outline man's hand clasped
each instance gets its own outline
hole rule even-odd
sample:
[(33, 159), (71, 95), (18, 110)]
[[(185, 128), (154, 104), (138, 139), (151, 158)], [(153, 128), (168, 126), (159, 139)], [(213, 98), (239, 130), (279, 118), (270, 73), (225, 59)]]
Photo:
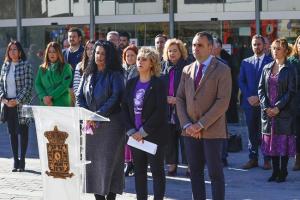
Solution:
[(202, 133), (203, 129), (198, 123), (194, 123), (196, 124), (193, 124), (187, 127), (185, 131), (186, 131), (186, 134), (194, 138), (199, 139), (202, 137)]

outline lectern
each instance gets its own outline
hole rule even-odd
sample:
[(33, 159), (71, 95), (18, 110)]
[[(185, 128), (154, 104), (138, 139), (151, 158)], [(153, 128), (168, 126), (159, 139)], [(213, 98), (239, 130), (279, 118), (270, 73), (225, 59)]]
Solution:
[(39, 155), (41, 163), (41, 170), (43, 182), (43, 200), (81, 200), (85, 191), (85, 165), (89, 163), (85, 159), (85, 134), (80, 131), (80, 123), (82, 120), (105, 121), (109, 121), (109, 119), (96, 114), (83, 108), (77, 107), (33, 106), (23, 105), (23, 111), (24, 115), (29, 117), (33, 115), (35, 122), (37, 139), (38, 143)]

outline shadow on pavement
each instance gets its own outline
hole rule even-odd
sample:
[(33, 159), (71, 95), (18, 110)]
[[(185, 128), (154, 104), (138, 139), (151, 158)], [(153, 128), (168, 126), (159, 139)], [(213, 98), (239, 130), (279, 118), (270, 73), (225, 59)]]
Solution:
[(37, 175), (41, 175), (41, 172), (40, 171), (30, 170), (25, 170), (26, 173), (36, 174)]

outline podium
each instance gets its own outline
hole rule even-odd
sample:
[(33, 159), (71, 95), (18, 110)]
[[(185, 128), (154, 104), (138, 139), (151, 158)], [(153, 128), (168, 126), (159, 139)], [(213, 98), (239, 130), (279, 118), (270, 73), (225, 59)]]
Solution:
[(35, 121), (36, 131), (39, 153), (41, 164), (41, 171), (43, 182), (43, 200), (82, 200), (85, 192), (85, 165), (89, 163), (85, 159), (85, 134), (80, 132), (80, 120), (105, 121), (109, 121), (109, 119), (96, 114), (83, 108), (77, 107), (33, 106), (23, 105), (23, 114), (27, 117), (33, 117)]

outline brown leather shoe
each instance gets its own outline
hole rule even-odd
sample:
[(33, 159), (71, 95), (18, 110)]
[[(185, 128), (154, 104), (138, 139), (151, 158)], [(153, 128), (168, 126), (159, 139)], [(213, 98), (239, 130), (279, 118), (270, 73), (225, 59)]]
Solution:
[(251, 159), (253, 160), (249, 160), (246, 164), (242, 166), (242, 169), (249, 169), (253, 168), (258, 167), (258, 161), (256, 160)]
[(269, 161), (264, 161), (264, 164), (262, 168), (265, 170), (268, 170), (272, 169), (271, 162)]

